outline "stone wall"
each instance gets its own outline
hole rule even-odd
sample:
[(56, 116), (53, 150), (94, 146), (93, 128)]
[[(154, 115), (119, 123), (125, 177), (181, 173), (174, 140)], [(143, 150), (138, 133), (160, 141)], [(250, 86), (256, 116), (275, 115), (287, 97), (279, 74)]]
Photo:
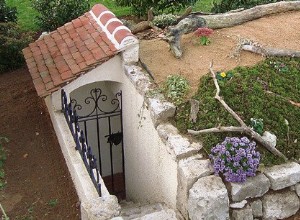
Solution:
[[(296, 214), (300, 207), (300, 190), (300, 164), (293, 162), (291, 162), (286, 164), (274, 166), (266, 169), (263, 173), (259, 173), (254, 177), (249, 178), (245, 183), (228, 183), (226, 187), (218, 177), (210, 176), (199, 178), (189, 191), (188, 206), (189, 217), (193, 220), (196, 219), (202, 219), (203, 215), (214, 213), (212, 219), (227, 219), (228, 215), (224, 216), (225, 210), (230, 212), (230, 219), (238, 220), (267, 219), (284, 219)], [(217, 210), (223, 209), (222, 215), (216, 212), (213, 205), (219, 203), (221, 199), (223, 201), (222, 205), (218, 205)], [(202, 217), (198, 212), (205, 207), (206, 207), (205, 211), (201, 211)], [(195, 194), (197, 190), (202, 193)], [(224, 190), (228, 193), (228, 198), (224, 191)], [(226, 205), (225, 201), (230, 201)], [(199, 207), (196, 210), (195, 206)], [(213, 187), (217, 185), (219, 187)]]
[(250, 178), (243, 184), (231, 183), (224, 183), (221, 178), (213, 175), (213, 169), (210, 161), (202, 156), (199, 152), (202, 147), (201, 143), (193, 143), (179, 133), (176, 127), (169, 123), (167, 119), (174, 113), (170, 114), (170, 103), (165, 102), (161, 96), (150, 98), (146, 96), (151, 89), (151, 82), (140, 67), (132, 65), (125, 67), (125, 72), (136, 88), (144, 97), (147, 105), (145, 106), (150, 112), (153, 123), (167, 150), (177, 165), (177, 185), (176, 208), (181, 214), (181, 218), (194, 220), (203, 219), (235, 219), (239, 220), (254, 219), (282, 219), (287, 218), (296, 214), (300, 207), (300, 164), (293, 162), (265, 169), (263, 173), (258, 173), (257, 176)]

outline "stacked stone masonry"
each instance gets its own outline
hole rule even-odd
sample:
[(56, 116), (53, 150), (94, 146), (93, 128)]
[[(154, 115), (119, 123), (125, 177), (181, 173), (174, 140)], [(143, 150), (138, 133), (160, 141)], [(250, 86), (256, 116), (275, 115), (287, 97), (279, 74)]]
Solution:
[(203, 146), (199, 143), (192, 143), (178, 132), (177, 128), (167, 121), (174, 115), (176, 109), (174, 105), (166, 101), (159, 95), (150, 98), (146, 96), (152, 88), (151, 81), (141, 68), (133, 65), (129, 65), (125, 67), (125, 72), (140, 94), (144, 95), (146, 106), (150, 112), (154, 126), (155, 126), (160, 137), (165, 144), (168, 151), (177, 162), (178, 172), (177, 203), (176, 209), (181, 214), (181, 218), (194, 220), (203, 219), (231, 219), (235, 220), (268, 219), (284, 219), (292, 216), (296, 214), (300, 207), (300, 164), (293, 162), (268, 168), (262, 173), (258, 173), (257, 176), (249, 178), (244, 184), (231, 183), (226, 187), (221, 178), (213, 175), (213, 169), (209, 160), (204, 158), (199, 152)]

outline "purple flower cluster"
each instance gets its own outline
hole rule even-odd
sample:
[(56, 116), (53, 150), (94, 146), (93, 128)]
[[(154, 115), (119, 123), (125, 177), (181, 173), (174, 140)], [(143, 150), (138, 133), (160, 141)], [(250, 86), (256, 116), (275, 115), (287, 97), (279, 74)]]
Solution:
[(253, 140), (252, 142), (246, 137), (239, 138), (237, 137), (226, 137), (224, 141), (218, 144), (211, 149), (211, 153), (209, 156), (213, 161), (215, 174), (223, 173), (223, 174), (227, 182), (245, 182), (247, 177), (251, 177), (255, 176), (256, 171), (259, 165), (260, 159), (260, 153), (255, 150), (256, 144)]

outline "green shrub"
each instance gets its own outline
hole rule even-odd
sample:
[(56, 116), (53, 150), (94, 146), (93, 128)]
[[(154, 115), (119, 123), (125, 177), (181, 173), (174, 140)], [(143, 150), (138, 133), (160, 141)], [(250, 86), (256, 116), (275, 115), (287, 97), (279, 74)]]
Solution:
[(257, 5), (272, 3), (282, 1), (280, 0), (221, 0), (221, 2), (218, 1), (213, 3), (213, 7), (211, 10), (212, 12), (217, 13), (223, 13), (228, 11), (233, 10), (240, 8), (245, 8), (245, 9), (253, 7)]
[(21, 31), (18, 26), (14, 23), (10, 22), (6, 23), (0, 23), (0, 45), (1, 43), (0, 52), (0, 73), (10, 70), (12, 70), (22, 66), (24, 63), (24, 58), (21, 50), (27, 46), (30, 41), (32, 41), (32, 38), (30, 33)]
[(9, 7), (6, 5), (6, 1), (4, 0), (0, 0), (0, 22), (15, 22), (17, 19), (17, 9), (14, 7)]
[(153, 22), (154, 25), (158, 27), (162, 28), (176, 24), (177, 20), (177, 16), (170, 14), (160, 14), (162, 15), (155, 16)]
[(150, 8), (153, 8), (155, 12), (159, 12), (160, 13), (164, 12), (169, 13), (173, 13), (182, 9), (188, 6), (195, 4), (196, 0), (150, 0), (152, 1), (146, 0), (116, 0), (116, 3), (121, 6), (130, 6), (132, 9), (134, 14), (140, 16), (140, 17), (145, 16), (146, 16), (147, 12)]
[(169, 98), (174, 104), (178, 106), (178, 105), (182, 104), (187, 96), (190, 89), (190, 87), (189, 83), (185, 77), (178, 75), (170, 75), (165, 82), (163, 87), (163, 91), (167, 98)]
[(80, 16), (90, 9), (89, 0), (33, 0), (33, 8), (37, 10), (40, 14), (37, 17), (37, 22), (40, 27), (41, 28), (46, 31), (51, 31)]

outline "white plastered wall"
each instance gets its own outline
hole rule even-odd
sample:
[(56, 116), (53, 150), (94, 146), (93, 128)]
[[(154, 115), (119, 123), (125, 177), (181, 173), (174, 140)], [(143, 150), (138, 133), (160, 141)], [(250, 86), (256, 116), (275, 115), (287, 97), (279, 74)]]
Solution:
[[(108, 61), (63, 87), (68, 96), (77, 89), (85, 85), (101, 81), (106, 81), (107, 86), (114, 92), (122, 90), (123, 100), (123, 127), (125, 155), (125, 163), (126, 191), (127, 199), (135, 202), (146, 203), (164, 202), (171, 208), (176, 208), (177, 182), (177, 163), (168, 152), (167, 148), (158, 135), (150, 116), (150, 112), (143, 106), (144, 98), (137, 90), (125, 74), (124, 72), (121, 55), (118, 55)], [(53, 93), (49, 101), (52, 106), (52, 110), (58, 112), (61, 108), (60, 91)], [(139, 116), (141, 108), (143, 111), (139, 118)]]
[(172, 208), (176, 209), (177, 181), (177, 163), (172, 159), (171, 155), (167, 152), (167, 148), (158, 135), (150, 116), (150, 113), (144, 105), (144, 97), (138, 93), (136, 89), (127, 77), (124, 77), (124, 80), (122, 84), (123, 98), (123, 119), (124, 133), (126, 180), (126, 186), (127, 198), (136, 202), (164, 202)]

